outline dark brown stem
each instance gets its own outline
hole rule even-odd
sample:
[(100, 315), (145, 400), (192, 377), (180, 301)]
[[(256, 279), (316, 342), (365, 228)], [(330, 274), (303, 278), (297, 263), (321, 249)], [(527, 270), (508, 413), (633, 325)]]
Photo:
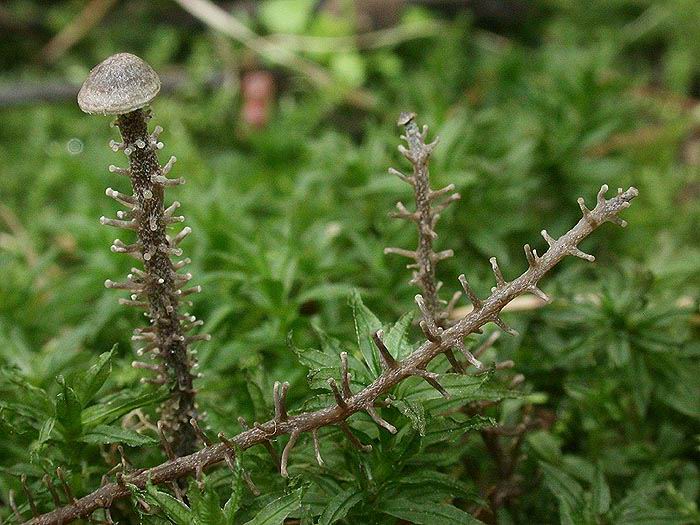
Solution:
[(568, 232), (558, 239), (552, 239), (548, 250), (540, 257), (535, 256), (527, 271), (514, 280), (497, 286), (488, 298), (479, 302), (479, 306), (453, 325), (442, 332), (440, 343), (426, 341), (403, 361), (396, 362), (394, 367), (387, 367), (377, 379), (358, 393), (343, 399), (343, 406), (337, 404), (315, 411), (292, 416), (283, 421), (273, 418), (265, 423), (247, 430), (224, 442), (209, 446), (189, 456), (180, 457), (139, 473), (123, 476), (122, 484), (116, 483), (108, 484), (69, 505), (32, 519), (28, 523), (32, 525), (51, 525), (66, 524), (76, 519), (88, 516), (98, 508), (109, 507), (114, 500), (129, 496), (127, 482), (143, 488), (149, 479), (155, 484), (171, 482), (225, 460), (236, 450), (243, 450), (285, 434), (313, 433), (322, 426), (343, 424), (349, 416), (373, 406), (378, 397), (388, 392), (401, 381), (421, 370), (436, 356), (455, 346), (488, 322), (494, 322), (503, 308), (517, 296), (531, 291), (542, 277), (567, 255), (576, 254), (576, 246), (595, 229), (607, 221), (619, 223), (617, 216), (638, 193), (634, 187), (624, 192), (620, 189), (617, 196), (609, 200), (603, 198), (608, 186), (604, 186), (599, 194), (597, 206)]
[[(125, 171), (132, 184), (133, 196), (125, 196), (108, 188), (107, 194), (126, 205), (129, 211), (118, 214), (119, 220), (103, 219), (103, 223), (135, 230), (138, 241), (135, 245), (126, 245), (118, 240), (113, 244), (112, 251), (128, 253), (143, 262), (143, 271), (134, 269), (125, 283), (106, 282), (108, 287), (129, 289), (132, 298), (124, 303), (146, 308), (151, 324), (146, 328), (136, 329), (133, 339), (144, 343), (139, 352), (159, 359), (161, 364), (134, 362), (135, 367), (153, 370), (158, 374), (151, 382), (167, 382), (171, 387), (171, 396), (165, 405), (162, 417), (173, 443), (172, 448), (176, 456), (188, 455), (196, 450), (196, 434), (189, 420), (198, 418), (193, 382), (192, 361), (188, 352), (189, 339), (185, 334), (195, 320), (179, 310), (183, 286), (191, 276), (178, 274), (171, 257), (182, 252), (176, 245), (191, 229), (185, 228), (171, 239), (165, 232), (169, 224), (181, 220), (172, 216), (171, 212), (176, 206), (166, 210), (164, 203), (164, 186), (180, 183), (180, 179), (169, 179), (165, 177), (175, 158), (162, 168), (155, 152), (161, 145), (147, 130), (148, 114), (141, 109), (119, 116), (116, 121), (123, 140), (123, 144), (114, 144), (113, 148), (122, 150), (129, 156), (129, 169)], [(111, 171), (119, 172), (124, 170), (112, 167)]]

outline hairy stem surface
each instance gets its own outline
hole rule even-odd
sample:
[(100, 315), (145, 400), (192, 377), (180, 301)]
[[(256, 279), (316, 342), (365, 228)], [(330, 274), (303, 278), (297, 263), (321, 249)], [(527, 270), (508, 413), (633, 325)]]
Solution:
[(154, 370), (158, 375), (151, 381), (168, 383), (171, 388), (171, 398), (164, 404), (162, 417), (171, 435), (174, 453), (179, 456), (190, 454), (196, 450), (196, 436), (189, 421), (198, 417), (193, 384), (192, 363), (188, 351), (189, 338), (185, 335), (194, 320), (180, 311), (180, 298), (183, 294), (182, 288), (191, 276), (178, 274), (171, 257), (182, 253), (176, 243), (190, 231), (186, 228), (172, 239), (165, 233), (169, 223), (178, 222), (166, 210), (164, 203), (164, 186), (180, 183), (180, 179), (169, 179), (165, 177), (173, 161), (161, 167), (156, 154), (157, 146), (163, 146), (147, 130), (148, 115), (141, 109), (118, 117), (116, 122), (123, 140), (120, 146), (129, 157), (128, 173), (134, 194), (128, 198), (130, 222), (121, 226), (136, 230), (138, 243), (129, 247), (116, 240), (112, 251), (125, 251), (143, 262), (143, 273), (133, 269), (126, 283), (107, 282), (107, 287), (126, 288), (132, 292), (131, 300), (124, 303), (146, 309), (150, 322), (147, 328), (136, 329), (133, 339), (144, 344), (138, 353), (160, 359), (160, 365), (136, 362), (133, 366)]

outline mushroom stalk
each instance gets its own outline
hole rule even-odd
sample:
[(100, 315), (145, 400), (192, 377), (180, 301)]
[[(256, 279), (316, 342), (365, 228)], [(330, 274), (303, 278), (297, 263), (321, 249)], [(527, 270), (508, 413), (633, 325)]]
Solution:
[[(156, 154), (156, 145), (147, 130), (148, 115), (142, 108), (117, 117), (116, 124), (122, 136), (125, 152), (129, 152), (129, 175), (133, 189), (136, 230), (144, 267), (143, 288), (132, 300), (146, 300), (148, 316), (151, 320), (153, 349), (162, 360), (165, 371), (171, 383), (171, 396), (164, 409), (163, 418), (173, 433), (173, 450), (179, 456), (190, 454), (195, 450), (196, 436), (189, 422), (190, 418), (197, 418), (197, 411), (190, 358), (180, 310), (180, 282), (190, 276), (177, 274), (170, 255), (178, 255), (180, 251), (166, 234), (167, 220), (164, 203), (164, 187), (167, 183)], [(135, 338), (143, 335), (141, 330), (136, 330)]]

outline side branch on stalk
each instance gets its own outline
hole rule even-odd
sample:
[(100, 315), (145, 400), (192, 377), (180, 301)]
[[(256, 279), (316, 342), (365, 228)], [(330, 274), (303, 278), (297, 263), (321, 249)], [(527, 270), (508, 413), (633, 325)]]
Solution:
[(582, 219), (570, 230), (559, 238), (544, 236), (549, 246), (540, 256), (526, 244), (525, 251), (529, 266), (523, 274), (508, 282), (493, 263), (496, 284), (488, 298), (479, 299), (462, 275), (460, 280), (475, 309), (451, 326), (437, 331), (406, 359), (398, 361), (384, 348), (380, 332), (374, 337), (382, 359), (383, 371), (372, 383), (357, 393), (352, 393), (347, 376), (346, 357), (341, 356), (341, 370), (342, 384), (330, 383), (337, 402), (321, 410), (294, 415), (288, 415), (286, 403), (287, 388), (281, 383), (275, 386), (275, 416), (265, 423), (256, 425), (231, 438), (221, 435), (219, 443), (206, 446), (200, 451), (184, 457), (179, 457), (147, 470), (120, 476), (116, 482), (107, 484), (89, 495), (69, 502), (66, 506), (34, 518), (27, 522), (32, 525), (52, 525), (65, 524), (79, 518), (88, 516), (97, 509), (109, 507), (115, 500), (129, 496), (128, 484), (144, 487), (149, 479), (154, 484), (169, 483), (183, 477), (203, 472), (207, 468), (225, 460), (229, 465), (237, 453), (258, 444), (263, 444), (285, 434), (291, 435), (281, 459), (281, 472), (285, 476), (293, 447), (306, 432), (310, 434), (320, 463), (317, 429), (330, 425), (338, 425), (356, 447), (367, 449), (352, 433), (345, 420), (353, 414), (363, 411), (368, 412), (375, 422), (391, 433), (395, 428), (382, 419), (376, 406), (379, 397), (410, 376), (420, 376), (445, 395), (449, 395), (440, 385), (438, 375), (424, 370), (429, 362), (439, 354), (462, 346), (466, 337), (479, 331), (482, 326), (490, 322), (505, 326), (499, 316), (502, 309), (518, 295), (534, 292), (540, 279), (568, 254), (582, 257), (577, 245), (605, 221), (625, 226), (618, 216), (639, 193), (634, 187), (624, 191), (619, 189), (617, 195), (609, 200), (604, 197), (608, 186), (603, 186), (598, 195), (597, 204), (594, 209), (584, 211)]

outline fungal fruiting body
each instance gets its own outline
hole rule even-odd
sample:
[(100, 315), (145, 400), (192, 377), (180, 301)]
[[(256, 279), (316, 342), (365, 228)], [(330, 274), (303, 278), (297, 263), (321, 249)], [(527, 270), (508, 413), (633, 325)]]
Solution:
[(157, 139), (163, 128), (156, 126), (152, 134), (148, 132), (149, 111), (144, 109), (158, 93), (160, 81), (150, 66), (134, 55), (120, 53), (107, 59), (92, 70), (78, 97), (79, 104), (85, 112), (116, 115), (116, 122), (123, 141), (110, 143), (113, 150), (123, 152), (129, 159), (129, 168), (109, 167), (110, 171), (128, 176), (133, 187), (130, 195), (108, 188), (105, 193), (127, 208), (118, 212), (116, 219), (101, 217), (102, 224), (128, 230), (137, 238), (131, 245), (116, 238), (111, 248), (113, 252), (128, 254), (142, 263), (142, 268), (133, 268), (124, 282), (105, 281), (107, 287), (130, 291), (130, 298), (119, 300), (122, 304), (144, 309), (150, 325), (135, 329), (132, 339), (138, 344), (137, 354), (145, 357), (145, 361), (134, 361), (134, 367), (154, 372), (154, 376), (143, 378), (144, 382), (168, 385), (172, 394), (164, 404), (161, 417), (176, 456), (191, 454), (195, 449), (197, 437), (190, 420), (199, 418), (193, 385), (195, 361), (189, 350), (190, 343), (202, 339), (209, 339), (207, 335), (187, 335), (200, 322), (183, 310), (183, 297), (199, 291), (200, 287), (188, 287), (192, 274), (178, 272), (189, 263), (189, 259), (175, 260), (183, 254), (178, 245), (192, 230), (187, 226), (171, 237), (167, 232), (169, 227), (185, 219), (174, 214), (180, 204), (176, 201), (166, 208), (164, 201), (164, 188), (184, 183), (184, 179), (167, 177), (175, 161), (174, 156), (162, 167), (156, 153), (164, 145)]

